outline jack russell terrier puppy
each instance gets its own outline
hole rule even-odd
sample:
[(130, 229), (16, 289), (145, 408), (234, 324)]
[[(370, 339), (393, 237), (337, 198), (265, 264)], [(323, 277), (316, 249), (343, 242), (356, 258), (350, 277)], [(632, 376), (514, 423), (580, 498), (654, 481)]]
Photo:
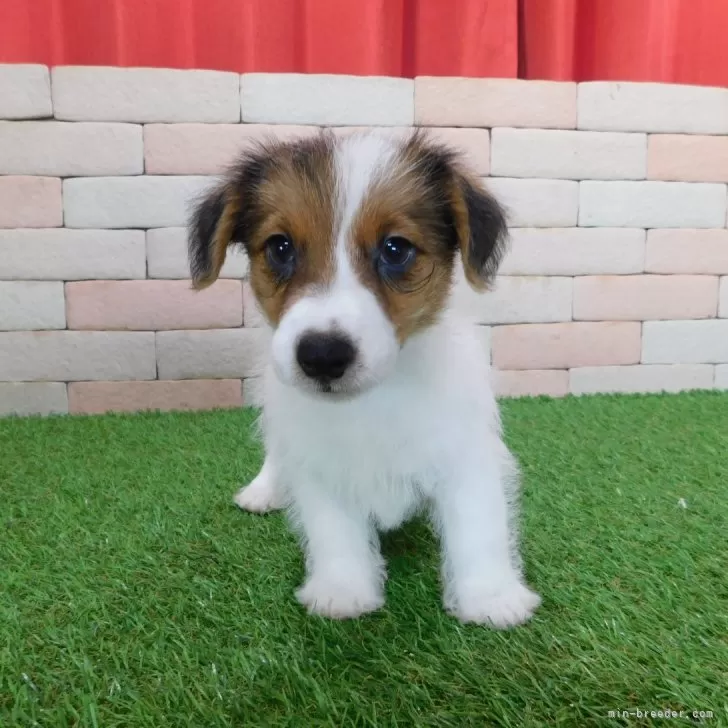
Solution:
[(314, 138), (261, 144), (242, 155), (221, 183), (197, 204), (189, 227), (189, 256), (193, 285), (200, 290), (217, 279), (230, 245), (241, 244), (250, 259), (250, 286), (272, 331), (270, 361), (265, 379), (262, 425), (266, 456), (258, 476), (234, 497), (240, 508), (259, 513), (286, 506), (301, 536), (306, 558), (306, 578), (296, 597), (310, 612), (334, 618), (354, 618), (384, 605), (385, 567), (377, 536), (426, 508), (442, 543), (442, 574), (445, 608), (462, 621), (506, 628), (527, 621), (541, 600), (525, 583), (519, 556), (516, 519), (518, 468), (502, 439), (499, 412), (489, 381), (489, 363), (474, 326), (457, 318), (447, 306), (459, 261), (470, 286), (483, 291), (492, 280), (504, 251), (507, 230), (503, 210), (453, 151), (432, 142), (420, 131), (402, 139), (386, 133), (359, 133), (341, 137), (324, 131)]

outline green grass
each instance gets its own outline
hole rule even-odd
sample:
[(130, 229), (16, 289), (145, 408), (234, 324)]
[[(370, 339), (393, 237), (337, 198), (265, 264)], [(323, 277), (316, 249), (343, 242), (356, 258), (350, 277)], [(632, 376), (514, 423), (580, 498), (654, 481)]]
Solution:
[(686, 724), (692, 720), (608, 719), (609, 710), (713, 710), (712, 726), (728, 725), (728, 395), (706, 393), (674, 396), (569, 398), (560, 401), (524, 400), (504, 403), (507, 438), (524, 467), (523, 519), (524, 547), (529, 580), (545, 599), (531, 624), (506, 633), (459, 624), (440, 610), (437, 547), (426, 524), (414, 522), (384, 541), (389, 568), (387, 608), (373, 616), (343, 624), (305, 616), (292, 595), (303, 574), (300, 552), (281, 515), (257, 517), (240, 513), (230, 502), (236, 484), (254, 476), (263, 455), (252, 437), (253, 411), (9, 420), (0, 421), (0, 726), (198, 727), (239, 726), (558, 726)]

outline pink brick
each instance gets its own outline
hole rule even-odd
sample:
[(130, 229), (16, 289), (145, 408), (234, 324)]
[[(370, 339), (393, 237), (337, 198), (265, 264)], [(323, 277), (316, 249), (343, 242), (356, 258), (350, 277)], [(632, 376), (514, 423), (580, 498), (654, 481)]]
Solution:
[(146, 280), (142, 281), (85, 281), (66, 284), (67, 317), (69, 329), (114, 330), (135, 330), (200, 329), (222, 327), (234, 327), (242, 325), (242, 297), (241, 282), (232, 280), (221, 280), (204, 291), (194, 291), (187, 281)]
[(70, 383), (68, 388), (69, 408), (70, 413), (96, 414), (112, 411), (123, 412), (147, 410), (203, 410), (242, 407), (242, 393), (241, 380), (237, 379), (215, 380), (163, 381), (128, 382), (110, 382), (106, 381)]
[(530, 324), (496, 327), (492, 331), (493, 365), (503, 370), (554, 369), (565, 369), (582, 366), (600, 366), (638, 363), (640, 359), (641, 335), (641, 324), (632, 322), (570, 323), (552, 324)]
[(309, 136), (318, 132), (318, 127), (304, 126), (250, 124), (149, 124), (144, 127), (144, 153), (146, 174), (210, 175), (222, 173), (231, 164), (244, 148), (249, 147), (253, 141), (274, 138), (285, 140)]
[(34, 176), (0, 176), (0, 228), (31, 228), (58, 227), (63, 224), (63, 217), (60, 179)]
[(478, 127), (527, 127), (572, 129), (576, 127), (576, 84), (568, 82), (538, 81), (528, 81), (513, 79), (418, 77), (415, 81), (415, 121), (416, 125)]
[(650, 273), (728, 274), (728, 229), (652, 229), (647, 232), (645, 270)]
[(490, 174), (490, 136), (487, 129), (447, 128), (434, 128), (430, 129), (430, 135), (434, 140), (459, 151), (470, 166), (477, 174), (486, 175)]
[(728, 275), (721, 278), (720, 286), (719, 307), (718, 315), (722, 318), (728, 318)]
[(675, 181), (708, 182), (728, 182), (728, 136), (669, 135), (650, 135), (648, 145), (648, 179)]
[(505, 371), (495, 370), (493, 374), (496, 394), (502, 397), (516, 397), (545, 395), (555, 397), (565, 396), (568, 392), (569, 375), (567, 371), (559, 370), (543, 370)]
[(578, 277), (574, 279), (574, 319), (599, 321), (608, 320), (620, 320), (637, 321), (646, 320), (710, 318), (716, 315), (718, 296), (718, 278), (714, 276), (670, 276), (645, 275), (641, 276), (600, 276)]

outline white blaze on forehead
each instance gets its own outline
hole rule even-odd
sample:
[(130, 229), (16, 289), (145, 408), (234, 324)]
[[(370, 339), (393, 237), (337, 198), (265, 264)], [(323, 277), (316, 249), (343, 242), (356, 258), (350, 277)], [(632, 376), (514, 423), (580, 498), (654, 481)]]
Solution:
[(395, 159), (401, 146), (396, 139), (381, 133), (372, 133), (353, 134), (339, 141), (335, 154), (337, 197), (336, 203), (339, 209), (339, 225), (336, 236), (337, 267), (347, 262), (346, 246), (352, 222), (372, 186), (384, 176), (396, 173)]
[(371, 187), (384, 177), (398, 174), (397, 158), (402, 143), (383, 134), (368, 133), (338, 139), (335, 149), (334, 165), (336, 178), (335, 215), (337, 226), (334, 237), (335, 253), (335, 269), (331, 285), (313, 290), (296, 302), (284, 315), (276, 331), (273, 342), (273, 359), (276, 370), (282, 379), (305, 387), (307, 382), (296, 363), (296, 348), (301, 337), (309, 331), (342, 333), (352, 341), (356, 350), (356, 362), (337, 386), (354, 391), (366, 388), (383, 379), (394, 368), (399, 349), (396, 333), (375, 295), (357, 276), (349, 254), (353, 222)]

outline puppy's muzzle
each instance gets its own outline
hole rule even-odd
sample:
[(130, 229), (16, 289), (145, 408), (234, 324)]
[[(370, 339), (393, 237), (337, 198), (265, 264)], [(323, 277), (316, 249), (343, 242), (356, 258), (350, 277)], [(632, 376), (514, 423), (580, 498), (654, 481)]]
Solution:
[(306, 376), (322, 384), (327, 384), (335, 380), (341, 379), (356, 359), (356, 350), (349, 338), (337, 333), (310, 332), (303, 335), (297, 345), (296, 356), (299, 367)]

